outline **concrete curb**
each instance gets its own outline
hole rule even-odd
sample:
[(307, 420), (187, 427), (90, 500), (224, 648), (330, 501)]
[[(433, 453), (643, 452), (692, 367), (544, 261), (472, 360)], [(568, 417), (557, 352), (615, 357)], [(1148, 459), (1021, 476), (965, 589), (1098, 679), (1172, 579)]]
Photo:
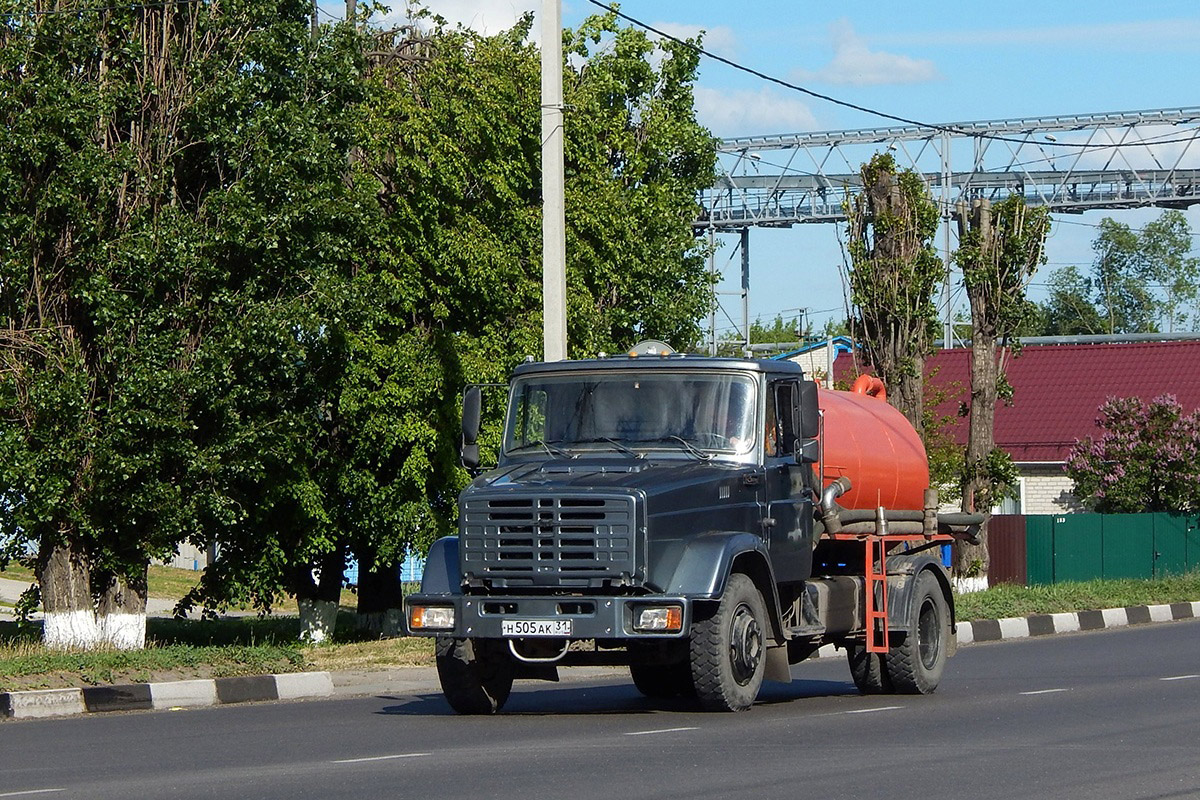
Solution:
[(1026, 617), (960, 622), (957, 626), (957, 641), (960, 646), (981, 642), (1008, 640), (1084, 631), (1101, 630), (1143, 624), (1200, 618), (1200, 601), (1171, 604), (1129, 607), (1067, 613), (1033, 615)]
[[(394, 670), (382, 681), (371, 678), (375, 673), (340, 673), (340, 681), (330, 672), (312, 672), (67, 689), (36, 690), (0, 693), (0, 717), (27, 718), (50, 717), (99, 712), (202, 707), (235, 703), (303, 699), (366, 693), (437, 690), (436, 679), (421, 672), (422, 680), (415, 680)], [(957, 645), (1027, 638), (1200, 618), (1200, 601), (1120, 608), (957, 623)], [(814, 658), (845, 658), (845, 653), (829, 643), (819, 649)]]
[(235, 703), (329, 697), (335, 692), (330, 672), (297, 673), (94, 687), (23, 691), (0, 693), (0, 717), (33, 718), (116, 711), (151, 710), (209, 706)]

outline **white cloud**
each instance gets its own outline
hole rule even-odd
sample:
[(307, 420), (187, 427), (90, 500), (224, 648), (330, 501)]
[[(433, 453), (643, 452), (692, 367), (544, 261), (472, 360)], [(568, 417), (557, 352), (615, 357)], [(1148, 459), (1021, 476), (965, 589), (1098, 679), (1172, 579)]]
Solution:
[(935, 80), (941, 77), (932, 61), (924, 59), (917, 59), (904, 55), (871, 50), (864, 39), (857, 34), (848, 20), (843, 19), (830, 25), (835, 55), (829, 63), (818, 71), (797, 70), (792, 73), (800, 81), (817, 81), (830, 84), (859, 86), (920, 83)]
[(1019, 28), (948, 30), (910, 33), (882, 34), (874, 37), (877, 41), (897, 44), (937, 46), (1052, 45), (1058, 46), (1083, 45), (1092, 49), (1102, 46), (1123, 49), (1144, 49), (1150, 41), (1156, 49), (1172, 44), (1192, 47), (1200, 36), (1200, 18), (1178, 19), (1126, 21), (1122, 22)]
[(726, 137), (765, 132), (797, 132), (816, 129), (817, 121), (809, 107), (793, 96), (783, 95), (767, 87), (756, 90), (718, 90), (696, 85), (694, 92), (698, 120), (717, 136)]
[[(493, 35), (511, 28), (525, 13), (541, 11), (541, 0), (437, 0), (426, 4), (430, 11), (444, 18), (452, 25), (458, 23), (486, 35)], [(380, 19), (381, 24), (400, 24), (408, 21), (407, 10), (399, 3), (395, 3), (391, 11)], [(536, 17), (530, 37), (537, 42), (540, 38), (540, 30)]]

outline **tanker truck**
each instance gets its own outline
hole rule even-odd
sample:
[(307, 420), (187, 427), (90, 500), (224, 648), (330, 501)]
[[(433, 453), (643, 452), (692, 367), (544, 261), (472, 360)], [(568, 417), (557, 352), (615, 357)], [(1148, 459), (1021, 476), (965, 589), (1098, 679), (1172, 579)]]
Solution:
[(982, 519), (973, 515), (938, 515), (922, 442), (904, 416), (885, 402), (885, 386), (866, 375), (849, 392), (820, 389), (794, 362), (681, 355), (652, 346), (617, 357), (519, 365), (512, 374), (498, 463), (486, 471), (479, 470), (480, 391), (470, 386), (463, 394), (462, 463), (477, 476), (458, 498), (459, 533), (437, 540), (429, 552), (420, 591), (405, 597), (406, 628), (411, 635), (435, 637), (437, 671), (446, 700), (460, 714), (490, 714), (502, 708), (516, 679), (558, 680), (559, 668), (575, 665), (627, 666), (635, 687), (649, 698), (688, 698), (705, 709), (735, 711), (751, 708), (764, 680), (791, 681), (790, 667), (830, 644), (845, 650), (853, 681), (862, 693), (931, 693), (955, 648), (953, 598), (939, 550), (955, 537), (972, 537)]

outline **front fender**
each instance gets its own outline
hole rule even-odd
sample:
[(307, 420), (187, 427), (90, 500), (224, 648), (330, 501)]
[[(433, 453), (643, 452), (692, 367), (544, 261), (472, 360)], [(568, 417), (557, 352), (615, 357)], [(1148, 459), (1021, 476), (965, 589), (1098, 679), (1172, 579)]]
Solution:
[(421, 586), (421, 594), (457, 594), (461, 592), (461, 575), (459, 565), (459, 536), (452, 535), (436, 540), (431, 547), (426, 560)]
[(729, 576), (736, 569), (749, 575), (761, 593), (769, 613), (773, 636), (778, 641), (782, 641), (783, 635), (778, 593), (766, 545), (761, 538), (745, 532), (711, 531), (688, 539), (683, 553), (672, 575), (665, 593), (686, 596), (697, 600), (720, 599), (724, 592)]
[(722, 595), (735, 558), (745, 552), (759, 552), (766, 560), (767, 551), (761, 538), (744, 532), (712, 531), (690, 538), (686, 541), (683, 553), (665, 589), (665, 594), (690, 596), (699, 599), (719, 599)]

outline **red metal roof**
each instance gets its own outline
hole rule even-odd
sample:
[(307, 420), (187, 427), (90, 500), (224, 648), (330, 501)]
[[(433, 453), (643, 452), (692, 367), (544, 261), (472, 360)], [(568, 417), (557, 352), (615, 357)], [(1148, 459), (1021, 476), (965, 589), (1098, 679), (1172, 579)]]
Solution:
[[(1138, 396), (1145, 400), (1172, 393), (1188, 412), (1200, 406), (1200, 340), (1106, 344), (1028, 345), (1007, 366), (1008, 381), (1013, 387), (1012, 406), (998, 401), (996, 415), (996, 443), (1018, 462), (1063, 462), (1075, 440), (1100, 433), (1096, 423), (1098, 407), (1112, 396)], [(927, 382), (947, 392), (938, 413), (952, 416), (949, 425), (956, 441), (965, 445), (967, 430), (966, 418), (958, 416), (959, 403), (969, 402), (969, 349), (938, 350), (926, 363)], [(838, 358), (835, 376), (852, 375), (853, 366), (849, 354)]]

